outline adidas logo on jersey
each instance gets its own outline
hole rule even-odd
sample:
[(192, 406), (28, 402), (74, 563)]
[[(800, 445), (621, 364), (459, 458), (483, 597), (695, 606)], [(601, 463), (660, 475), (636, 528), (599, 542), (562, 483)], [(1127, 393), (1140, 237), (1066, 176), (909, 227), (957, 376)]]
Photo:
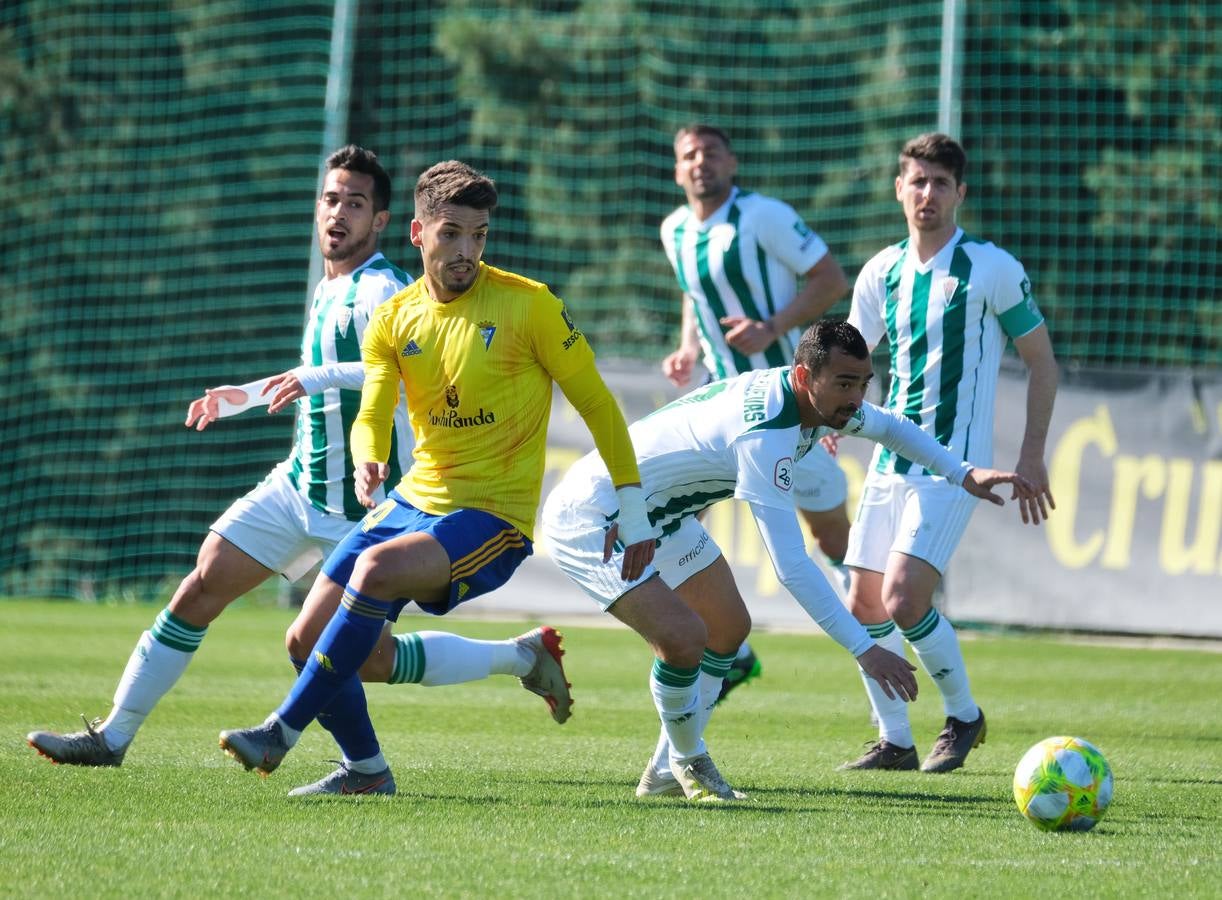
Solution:
[(410, 340), (401, 352), (401, 357), (410, 357), (423, 354), (421, 349), (414, 340)]

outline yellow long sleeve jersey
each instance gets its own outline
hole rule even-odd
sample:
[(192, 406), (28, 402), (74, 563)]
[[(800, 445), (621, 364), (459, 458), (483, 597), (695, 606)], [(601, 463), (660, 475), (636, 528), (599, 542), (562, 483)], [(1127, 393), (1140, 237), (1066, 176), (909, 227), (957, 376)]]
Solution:
[(354, 463), (388, 460), (393, 413), (404, 384), (415, 443), (413, 466), (397, 487), (412, 505), (439, 516), (460, 508), (481, 509), (501, 517), (531, 537), (540, 496), (554, 379), (584, 419), (616, 485), (639, 482), (639, 473), (622, 413), (594, 366), (594, 352), (559, 300), (543, 284), (482, 264), (476, 280), (468, 291), (446, 304), (432, 300), (422, 279), (405, 288), (377, 309), (366, 331), (362, 351), (366, 371), (360, 410), (350, 435)]

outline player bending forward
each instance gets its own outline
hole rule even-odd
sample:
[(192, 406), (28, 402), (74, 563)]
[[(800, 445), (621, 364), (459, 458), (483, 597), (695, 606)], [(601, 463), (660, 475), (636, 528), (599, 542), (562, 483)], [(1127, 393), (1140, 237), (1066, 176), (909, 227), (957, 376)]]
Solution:
[[(708, 756), (702, 736), (729, 666), (750, 629), (750, 617), (721, 552), (695, 515), (710, 504), (731, 497), (748, 502), (779, 579), (820, 627), (845, 648), (887, 695), (911, 701), (918, 691), (911, 663), (877, 645), (844, 606), (806, 550), (791, 498), (794, 465), (823, 435), (835, 432), (872, 439), (915, 460), (975, 495), (1000, 505), (1005, 502), (990, 489), (1004, 482), (1028, 489), (1016, 474), (974, 467), (960, 460), (906, 419), (863, 401), (873, 374), (868, 350), (860, 333), (848, 323), (823, 320), (805, 330), (791, 366), (753, 371), (711, 384), (686, 395), (631, 426), (650, 524), (662, 531), (652, 564), (635, 580), (621, 579), (622, 547), (615, 539), (617, 502), (613, 483), (601, 459), (593, 452), (574, 465), (544, 503), (542, 537), (559, 567), (608, 612), (633, 627), (657, 599), (677, 596), (704, 621), (708, 631), (707, 648), (697, 669), (660, 671), (656, 662), (651, 681), (655, 694), (698, 684), (698, 701), (687, 712), (695, 746), (675, 746), (675, 725), (665, 718), (657, 748), (636, 789), (637, 796), (693, 795), (691, 762)], [(723, 799), (742, 798), (743, 794), (719, 792)]]

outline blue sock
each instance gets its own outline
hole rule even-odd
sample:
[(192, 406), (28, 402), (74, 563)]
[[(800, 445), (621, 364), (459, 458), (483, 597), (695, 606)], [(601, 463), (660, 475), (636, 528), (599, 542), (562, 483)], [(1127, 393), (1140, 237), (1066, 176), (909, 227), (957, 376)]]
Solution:
[[(318, 724), (330, 733), (348, 760), (361, 760), (370, 758), (381, 751), (368, 713), (366, 697), (360, 684), (359, 677), (354, 677), (342, 685), (339, 692), (317, 715)], [(289, 657), (299, 676), (306, 666), (306, 662)]]
[[(341, 694), (348, 700), (348, 692), (360, 693), (362, 709), (357, 712), (361, 719), (368, 720), (363, 691), (357, 672), (374, 648), (382, 632), (385, 619), (392, 605), (361, 594), (350, 587), (345, 588), (341, 605), (321, 635), (303, 671), (276, 713), (291, 728), (302, 731)], [(352, 759), (368, 758), (355, 755)]]

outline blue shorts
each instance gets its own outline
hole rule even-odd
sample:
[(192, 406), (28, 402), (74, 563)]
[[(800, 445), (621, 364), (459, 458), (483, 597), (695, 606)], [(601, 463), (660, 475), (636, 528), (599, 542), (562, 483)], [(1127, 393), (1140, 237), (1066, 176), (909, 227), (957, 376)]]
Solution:
[[(371, 511), (336, 547), (323, 565), (322, 572), (342, 586), (348, 583), (358, 557), (365, 549), (407, 534), (418, 533), (428, 534), (440, 543), (451, 560), (451, 580), (448, 598), (444, 602), (417, 603), (420, 609), (433, 615), (444, 615), (461, 603), (496, 589), (506, 582), (516, 569), (533, 551), (533, 542), (514, 526), (493, 514), (473, 509), (460, 509), (442, 516), (428, 514), (411, 505), (396, 491), (392, 491), (388, 499)], [(388, 619), (393, 622), (412, 598), (397, 598)]]

